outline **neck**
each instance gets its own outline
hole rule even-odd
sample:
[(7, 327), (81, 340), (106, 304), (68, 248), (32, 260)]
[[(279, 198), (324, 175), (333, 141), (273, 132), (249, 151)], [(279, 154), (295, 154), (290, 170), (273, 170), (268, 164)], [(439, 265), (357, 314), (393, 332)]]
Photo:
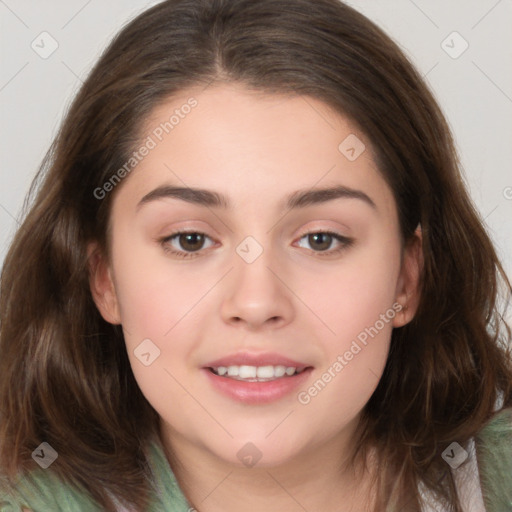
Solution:
[(336, 437), (320, 445), (313, 445), (285, 462), (276, 465), (246, 467), (224, 460), (209, 451), (190, 442), (173, 430), (162, 426), (161, 435), (167, 458), (180, 487), (190, 504), (199, 512), (216, 512), (263, 511), (268, 512), (321, 510), (327, 512), (371, 512), (375, 497), (371, 486), (374, 464), (360, 462), (354, 467), (348, 463), (349, 437)]

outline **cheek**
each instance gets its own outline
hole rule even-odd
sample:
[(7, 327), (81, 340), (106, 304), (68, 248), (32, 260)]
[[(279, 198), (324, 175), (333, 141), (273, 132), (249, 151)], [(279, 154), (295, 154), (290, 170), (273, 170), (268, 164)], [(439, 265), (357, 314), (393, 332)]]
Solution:
[(184, 272), (181, 266), (169, 263), (161, 252), (157, 258), (152, 250), (141, 250), (123, 251), (121, 246), (114, 261), (116, 272), (116, 288), (127, 351), (134, 375), (142, 391), (153, 405), (168, 403), (170, 399), (177, 400), (182, 390), (176, 382), (183, 382), (187, 373), (194, 362), (192, 355), (198, 342), (204, 323), (199, 317), (205, 314), (208, 307), (207, 293), (211, 285), (207, 273)]
[(400, 268), (400, 245), (398, 239), (386, 244), (382, 238), (375, 238), (372, 242), (348, 252), (334, 265), (324, 266), (321, 271), (301, 273), (297, 278), (297, 289), (302, 290), (302, 297), (323, 323), (326, 341), (331, 339), (333, 347), (352, 339), (364, 329), (373, 325), (395, 302), (397, 282)]
[(119, 257), (115, 263), (119, 282), (116, 286), (127, 352), (135, 379), (144, 395), (161, 416), (168, 413), (169, 404), (179, 403), (181, 412), (186, 413), (187, 406), (192, 405), (189, 396), (180, 383), (187, 382), (187, 376), (193, 363), (193, 354), (201, 332), (202, 323), (199, 318), (208, 306), (207, 301), (200, 300), (208, 291), (208, 280), (205, 275), (185, 273), (177, 266), (170, 266), (161, 256), (158, 262), (145, 255), (132, 252), (127, 258)]
[(362, 312), (354, 309), (341, 313), (337, 323), (333, 323), (337, 335), (326, 334), (323, 338), (325, 355), (324, 364), (315, 369), (314, 376), (305, 388), (301, 389), (297, 394), (297, 401), (311, 423), (311, 428), (317, 427), (322, 430), (325, 437), (333, 435), (350, 422), (361, 412), (378, 385), (387, 361), (392, 330), (391, 321), (395, 310), (384, 307), (368, 309)]
[(123, 326), (130, 335), (131, 340), (138, 337), (161, 339), (169, 337), (179, 322), (187, 316), (201, 297), (207, 290), (208, 279), (205, 274), (186, 272), (178, 265), (168, 262), (164, 256), (154, 257), (153, 251), (133, 251), (124, 255), (119, 256), (114, 263), (117, 277), (116, 289)]
[(397, 312), (393, 307), (400, 263), (400, 246), (398, 240), (393, 244), (376, 243), (346, 257), (336, 269), (320, 275), (303, 277), (302, 289), (311, 291), (306, 299), (321, 320), (317, 332), (322, 334), (321, 338), (325, 364), (317, 370), (316, 379), (311, 387), (303, 390), (298, 396), (299, 402), (313, 413), (318, 421), (334, 426), (348, 421), (363, 408), (378, 384), (387, 360), (392, 329), (392, 322)]

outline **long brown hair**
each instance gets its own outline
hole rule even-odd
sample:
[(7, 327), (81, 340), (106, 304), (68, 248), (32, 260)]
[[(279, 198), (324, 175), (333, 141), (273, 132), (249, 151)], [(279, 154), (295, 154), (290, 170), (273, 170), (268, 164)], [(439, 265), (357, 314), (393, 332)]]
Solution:
[(394, 193), (404, 242), (410, 240), (418, 223), (422, 226), (424, 263), (419, 310), (411, 323), (393, 331), (388, 362), (378, 387), (364, 409), (355, 454), (362, 455), (371, 444), (379, 454), (378, 507), (419, 509), (418, 483), (448, 499), (453, 511), (461, 510), (451, 476), (440, 480), (447, 466), (439, 455), (451, 441), (467, 442), (492, 417), (499, 397), (499, 409), (512, 406), (511, 334), (500, 313), (500, 295), (507, 301), (512, 289), (461, 179), (457, 157), (450, 130), (429, 89), (395, 43), (367, 18), (337, 0), (167, 0), (142, 13), (118, 34), (93, 69), (75, 99), (28, 193), (23, 221), (6, 256), (1, 277), (0, 320), (0, 472), (11, 478), (32, 468), (31, 452), (45, 439), (60, 455), (50, 469), (64, 481), (86, 490), (105, 509), (114, 510), (110, 495), (141, 510), (147, 506), (149, 494), (144, 446), (157, 431), (158, 417), (139, 389), (130, 368), (121, 328), (103, 321), (92, 299), (88, 280), (87, 241), (97, 240), (108, 256), (107, 227), (113, 197), (119, 187), (101, 200), (94, 195), (126, 161), (138, 142), (142, 123), (157, 104), (192, 85), (234, 81), (261, 92), (310, 96), (325, 102), (353, 121), (371, 141), (379, 169)]

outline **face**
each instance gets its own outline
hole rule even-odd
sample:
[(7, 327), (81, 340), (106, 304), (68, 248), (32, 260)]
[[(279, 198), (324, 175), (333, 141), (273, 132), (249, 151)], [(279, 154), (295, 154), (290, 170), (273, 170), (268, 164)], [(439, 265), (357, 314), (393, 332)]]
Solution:
[(231, 84), (205, 89), (190, 89), (159, 105), (145, 122), (141, 145), (149, 148), (115, 191), (111, 215), (111, 263), (100, 262), (91, 282), (92, 293), (105, 320), (122, 325), (133, 373), (144, 395), (161, 417), (163, 433), (176, 443), (185, 443), (228, 463), (238, 465), (261, 456), (259, 466), (283, 463), (337, 439), (352, 428), (377, 385), (386, 362), (392, 329), (407, 322), (414, 307), (414, 253), (403, 252), (394, 196), (374, 164), (369, 141), (349, 121), (313, 98), (265, 96)]

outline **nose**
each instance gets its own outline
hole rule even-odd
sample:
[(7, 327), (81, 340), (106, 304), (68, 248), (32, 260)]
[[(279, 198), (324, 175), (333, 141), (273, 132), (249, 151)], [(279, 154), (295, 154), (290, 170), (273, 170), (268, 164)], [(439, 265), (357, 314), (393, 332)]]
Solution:
[(257, 259), (249, 263), (237, 254), (234, 255), (235, 268), (230, 273), (221, 308), (222, 320), (234, 326), (242, 327), (254, 331), (266, 327), (282, 328), (293, 320), (294, 310), (292, 299), (293, 294), (288, 286), (286, 273), (282, 271), (273, 257), (271, 250), (265, 249)]

